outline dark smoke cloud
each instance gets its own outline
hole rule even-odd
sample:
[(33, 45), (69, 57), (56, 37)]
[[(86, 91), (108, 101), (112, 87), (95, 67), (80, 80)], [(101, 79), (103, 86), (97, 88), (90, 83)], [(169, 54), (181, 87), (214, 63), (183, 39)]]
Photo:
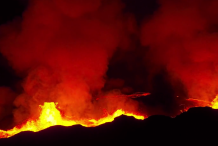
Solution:
[(218, 13), (217, 8), (218, 2), (215, 0), (204, 1), (206, 0), (180, 0), (176, 1), (170, 0), (159, 0), (160, 8), (155, 13), (150, 21), (147, 21), (143, 24), (141, 34), (141, 41), (144, 46), (149, 46), (149, 61), (155, 73), (164, 65), (171, 76), (172, 85), (175, 80), (181, 80), (185, 86), (190, 98), (201, 99), (207, 101), (211, 101), (218, 92), (217, 84), (218, 79), (217, 75), (218, 71), (217, 69), (218, 61), (218, 33), (217, 35)]
[[(29, 0), (27, 10), (23, 13), (22, 18), (18, 18), (1, 26), (0, 31), (1, 32), (0, 47), (1, 53), (6, 56), (16, 73), (25, 79), (22, 83), (23, 91), (13, 102), (15, 107), (14, 114), (15, 122), (19, 123), (31, 116), (38, 116), (38, 105), (48, 102), (59, 102), (62, 111), (67, 115), (73, 116), (75, 118), (84, 118), (97, 117), (103, 113), (102, 108), (112, 111), (119, 107), (124, 108), (130, 106), (130, 109), (137, 107), (135, 102), (126, 98), (113, 98), (113, 95), (121, 93), (119, 92), (101, 93), (101, 89), (104, 87), (105, 79), (105, 75), (108, 68), (108, 61), (118, 47), (124, 49), (128, 48), (129, 37), (134, 31), (134, 17), (130, 16), (122, 11), (124, 5), (120, 1), (114, 0)], [(103, 96), (108, 98), (103, 98), (97, 101), (94, 99), (99, 96)]]
[(12, 90), (6, 87), (0, 87), (0, 122), (5, 116), (10, 115), (10, 111), (11, 112), (13, 107), (12, 105), (14, 98), (15, 100), (16, 94), (14, 93), (12, 92), (14, 91), (10, 91)]

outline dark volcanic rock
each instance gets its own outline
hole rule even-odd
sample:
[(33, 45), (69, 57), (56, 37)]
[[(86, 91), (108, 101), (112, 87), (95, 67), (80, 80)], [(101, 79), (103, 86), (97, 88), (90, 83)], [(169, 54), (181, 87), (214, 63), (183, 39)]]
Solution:
[(24, 146), (63, 146), (72, 145), (77, 146), (90, 145), (88, 146), (96, 145), (94, 146), (101, 145), (101, 146), (110, 145), (166, 145), (164, 144), (171, 145), (193, 145), (202, 144), (203, 141), (206, 141), (208, 146), (209, 144), (216, 140), (218, 127), (218, 110), (214, 110), (210, 108), (204, 107), (206, 108), (192, 108), (187, 112), (183, 113), (175, 118), (165, 117), (167, 116), (152, 116), (147, 119), (143, 120), (137, 120), (132, 117), (122, 116), (117, 118), (111, 123), (107, 123), (103, 125), (96, 127), (92, 127), (88, 128), (80, 126), (80, 125), (68, 127), (58, 126), (51, 127), (36, 133), (30, 132), (23, 132), (12, 137), (7, 139), (0, 139), (0, 145), (3, 146), (15, 145)]

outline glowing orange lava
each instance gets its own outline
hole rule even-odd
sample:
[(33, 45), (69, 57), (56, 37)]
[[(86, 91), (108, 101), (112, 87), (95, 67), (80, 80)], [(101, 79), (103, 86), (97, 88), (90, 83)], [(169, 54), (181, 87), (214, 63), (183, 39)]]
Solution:
[(218, 94), (215, 99), (211, 102), (211, 107), (214, 109), (218, 109)]
[[(116, 110), (113, 114), (107, 114), (106, 116), (99, 119), (89, 119), (73, 120), (69, 118), (62, 116), (60, 112), (57, 108), (58, 103), (50, 102), (45, 102), (44, 105), (39, 105), (40, 114), (39, 118), (33, 120), (33, 119), (28, 120), (27, 122), (21, 125), (17, 126), (10, 130), (4, 131), (5, 130), (0, 130), (0, 138), (7, 138), (19, 133), (23, 131), (28, 131), (37, 132), (52, 126), (58, 125), (67, 126), (77, 125), (81, 125), (85, 127), (94, 127), (108, 122), (112, 122), (115, 118), (121, 116), (121, 115), (132, 116), (137, 119), (142, 120), (144, 120), (146, 117), (142, 115), (138, 115), (130, 112), (127, 112), (121, 109)], [(194, 101), (200, 103), (199, 105), (204, 106), (208, 106), (214, 109), (218, 109), (218, 94), (215, 99), (210, 103), (203, 101), (195, 99), (187, 99), (190, 101)]]
[(20, 126), (17, 126), (12, 129), (7, 131), (1, 130), (0, 131), (0, 138), (7, 138), (19, 133), (23, 131), (28, 131), (37, 132), (41, 130), (45, 129), (52, 126), (59, 125), (66, 126), (70, 126), (79, 124), (86, 127), (92, 127), (100, 125), (108, 122), (112, 122), (114, 119), (115, 118), (122, 115), (131, 116), (136, 117), (134, 118), (142, 120), (146, 118), (145, 117), (141, 115), (138, 115), (124, 111), (121, 109), (118, 110), (111, 115), (108, 114), (107, 116), (97, 120), (95, 119), (91, 119), (87, 120), (81, 119), (83, 120), (77, 121), (73, 120), (62, 117), (62, 116), (60, 112), (56, 107), (57, 107), (57, 103), (51, 102), (45, 102), (43, 106), (40, 106), (41, 113), (39, 118), (35, 120), (29, 120), (24, 124)]

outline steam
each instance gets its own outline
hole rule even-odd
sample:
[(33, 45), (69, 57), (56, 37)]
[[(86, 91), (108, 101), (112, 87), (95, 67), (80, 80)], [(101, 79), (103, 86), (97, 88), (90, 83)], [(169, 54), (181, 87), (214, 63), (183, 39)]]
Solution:
[(195, 0), (191, 1), (187, 0), (181, 0), (177, 1), (169, 0), (159, 0), (160, 8), (156, 11), (151, 20), (145, 22), (142, 27), (141, 36), (141, 41), (144, 46), (149, 46), (149, 60), (152, 65), (156, 67), (157, 70), (163, 66), (165, 66), (170, 74), (172, 84), (176, 79), (180, 79), (185, 86), (188, 93), (189, 98), (200, 99), (206, 101), (212, 101), (212, 100), (218, 92), (218, 78), (217, 74), (218, 60), (218, 43), (217, 23), (218, 13), (217, 9), (218, 3), (216, 0), (211, 0), (207, 1), (203, 0)]
[[(114, 0), (42, 0), (30, 0), (29, 5), (22, 18), (18, 18), (11, 22), (1, 26), (0, 31), (1, 31), (0, 50), (3, 55), (6, 56), (12, 66), (21, 77), (22, 75), (25, 79), (22, 83), (23, 91), (14, 101), (15, 108), (14, 113), (15, 122), (19, 123), (31, 117), (37, 117), (39, 113), (37, 106), (46, 102), (58, 102), (65, 115), (74, 117), (75, 119), (80, 118), (95, 118), (102, 114), (103, 107), (110, 111), (122, 104), (121, 108), (129, 105), (135, 107), (135, 104), (125, 98), (120, 99), (116, 98), (112, 98), (114, 93), (101, 93), (101, 90), (104, 86), (108, 62), (115, 50), (119, 47), (126, 46), (125, 41), (132, 32), (130, 30), (128, 26), (133, 20), (122, 11), (123, 5), (120, 1)], [(109, 98), (96, 100), (97, 96)]]

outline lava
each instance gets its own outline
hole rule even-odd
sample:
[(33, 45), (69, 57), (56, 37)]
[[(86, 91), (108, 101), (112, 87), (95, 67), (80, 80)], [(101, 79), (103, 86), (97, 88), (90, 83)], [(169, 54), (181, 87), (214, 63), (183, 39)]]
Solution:
[(218, 109), (218, 94), (215, 99), (211, 102), (211, 107), (214, 109)]
[[(141, 115), (125, 111), (121, 109), (116, 110), (113, 114), (108, 114), (105, 116), (99, 119), (86, 119), (74, 120), (70, 117), (67, 117), (62, 114), (61, 113), (58, 109), (58, 103), (50, 102), (45, 102), (44, 105), (39, 105), (40, 114), (39, 118), (35, 119), (30, 119), (26, 122), (21, 125), (19, 125), (10, 130), (4, 131), (5, 130), (0, 130), (0, 138), (8, 138), (19, 133), (24, 131), (28, 131), (37, 132), (52, 126), (59, 125), (66, 126), (81, 125), (85, 127), (93, 127), (101, 125), (108, 122), (112, 122), (115, 118), (121, 116), (121, 115), (132, 116), (137, 119), (140, 120), (144, 120), (146, 117), (143, 115)], [(210, 103), (204, 102), (206, 101), (201, 101), (193, 99), (189, 99), (189, 101), (194, 101), (199, 103), (204, 103), (205, 106), (208, 106), (214, 109), (218, 109), (218, 94), (215, 99)]]
[(113, 114), (109, 114), (106, 116), (99, 119), (88, 119), (74, 120), (69, 117), (64, 117), (57, 108), (58, 104), (59, 103), (49, 102), (45, 102), (44, 105), (40, 105), (38, 109), (42, 112), (41, 113), (38, 119), (31, 119), (29, 120), (25, 123), (21, 125), (17, 126), (12, 129), (7, 131), (1, 130), (0, 131), (0, 138), (7, 138), (24, 131), (28, 131), (37, 132), (52, 126), (58, 125), (67, 126), (77, 125), (79, 124), (86, 127), (94, 127), (108, 122), (112, 122), (114, 119), (115, 118), (122, 115), (131, 116), (132, 116), (137, 119), (141, 120), (145, 119), (145, 116), (141, 115), (139, 115), (129, 112), (127, 112), (121, 109), (116, 110)]
[[(28, 131), (37, 132), (52, 126), (59, 125), (66, 126), (81, 125), (85, 127), (93, 127), (101, 125), (108, 122), (112, 122), (115, 118), (121, 116), (121, 115), (132, 116), (137, 119), (140, 120), (144, 120), (146, 117), (143, 115), (136, 114), (129, 112), (125, 111), (121, 109), (116, 110), (113, 114), (107, 114), (106, 116), (99, 119), (88, 119), (74, 120), (70, 117), (66, 117), (63, 115), (61, 113), (58, 109), (58, 103), (50, 102), (45, 102), (44, 105), (39, 105), (39, 109), (41, 113), (38, 119), (30, 119), (25, 123), (21, 125), (19, 125), (10, 130), (4, 131), (5, 130), (0, 130), (0, 138), (8, 138), (19, 133), (24, 131)], [(205, 106), (208, 106), (214, 109), (218, 109), (218, 94), (215, 99), (210, 103), (209, 103)], [(199, 102), (204, 102), (202, 101), (196, 101)], [(189, 100), (193, 100), (195, 99), (191, 99)]]
[[(115, 118), (121, 116), (121, 115), (132, 116), (136, 119), (141, 120), (145, 120), (143, 119), (148, 118), (146, 116), (125, 111), (122, 109), (117, 109), (114, 113), (110, 114), (107, 113), (107, 115), (102, 117), (99, 119), (86, 119), (74, 120), (73, 118), (65, 116), (59, 111), (59, 107), (58, 103), (50, 102), (45, 102), (44, 105), (39, 105), (40, 116), (36, 119), (30, 119), (26, 122), (13, 128), (13, 129), (5, 131), (4, 130), (0, 130), (0, 138), (8, 138), (19, 133), (24, 131), (28, 131), (37, 132), (52, 126), (59, 125), (66, 126), (81, 125), (85, 127), (95, 127), (103, 124), (108, 122), (112, 122)], [(198, 106), (208, 106), (214, 109), (218, 109), (218, 94), (211, 103), (208, 102), (195, 99), (188, 99), (188, 101), (196, 102)], [(147, 94), (141, 94), (144, 95), (149, 95)], [(188, 110), (188, 109), (183, 111), (183, 112)]]

